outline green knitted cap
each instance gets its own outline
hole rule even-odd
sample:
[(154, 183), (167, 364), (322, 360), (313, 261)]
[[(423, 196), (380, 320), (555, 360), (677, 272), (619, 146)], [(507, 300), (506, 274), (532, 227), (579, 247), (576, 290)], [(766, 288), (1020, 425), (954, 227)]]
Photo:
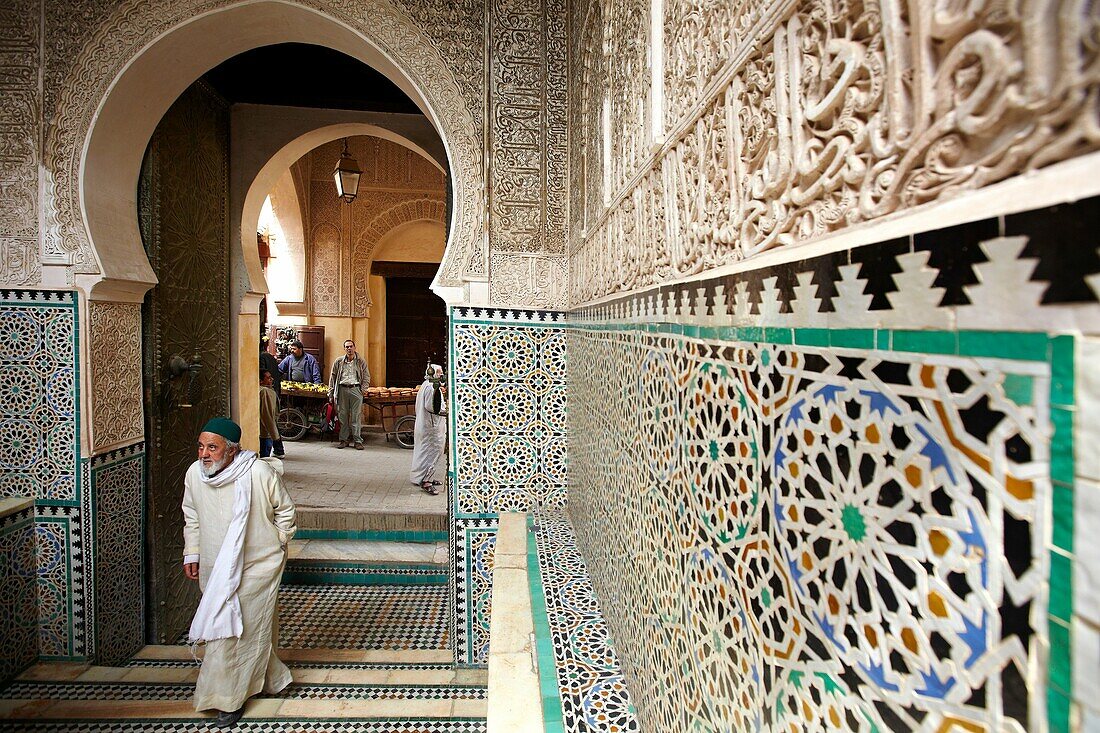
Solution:
[(216, 417), (209, 420), (203, 428), (202, 432), (208, 432), (220, 435), (230, 442), (236, 443), (240, 442), (242, 432), (240, 426), (230, 419), (222, 417)]

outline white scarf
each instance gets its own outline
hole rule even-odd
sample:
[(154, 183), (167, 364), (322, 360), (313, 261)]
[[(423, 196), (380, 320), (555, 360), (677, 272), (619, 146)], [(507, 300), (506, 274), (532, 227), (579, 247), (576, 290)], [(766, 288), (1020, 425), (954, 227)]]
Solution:
[(251, 503), (251, 469), (257, 458), (256, 452), (241, 450), (230, 465), (212, 477), (199, 476), (204, 483), (212, 487), (223, 487), (235, 481), (235, 492), (232, 518), (190, 628), (189, 636), (191, 644), (239, 636), (243, 633), (243, 623), (238, 594), (243, 568), (243, 553), (246, 525)]

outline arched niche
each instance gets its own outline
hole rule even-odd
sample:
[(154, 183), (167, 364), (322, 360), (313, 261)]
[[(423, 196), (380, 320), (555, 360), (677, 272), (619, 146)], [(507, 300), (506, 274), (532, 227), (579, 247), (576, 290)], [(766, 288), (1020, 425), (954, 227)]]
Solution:
[[(351, 8), (330, 0), (308, 4), (269, 0), (227, 4), (158, 0), (118, 9), (83, 48), (60, 95), (55, 122), (46, 143), (48, 205), (44, 265), (72, 266), (92, 299), (139, 301), (156, 280), (144, 254), (138, 229), (136, 193), (141, 162), (150, 136), (166, 110), (185, 88), (222, 61), (258, 46), (292, 42), (317, 44), (343, 52), (382, 72), (413, 100), (438, 130), (448, 157), (454, 192), (448, 248), (437, 282), (440, 287), (462, 288), (465, 283), (486, 279), (487, 268), (484, 238), (484, 176), (478, 129), (452, 74), (434, 46), (404, 11), (383, 0), (364, 0)], [(247, 291), (261, 294), (265, 287), (254, 246), (242, 249)], [(250, 308), (245, 297), (240, 306), (246, 313)]]

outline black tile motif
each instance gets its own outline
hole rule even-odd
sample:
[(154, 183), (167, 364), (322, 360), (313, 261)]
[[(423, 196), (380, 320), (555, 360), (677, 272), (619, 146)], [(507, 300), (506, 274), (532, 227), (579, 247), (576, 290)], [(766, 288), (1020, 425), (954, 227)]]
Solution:
[(896, 258), (910, 251), (910, 238), (906, 237), (852, 249), (850, 253), (853, 264), (860, 264), (859, 277), (867, 281), (864, 293), (873, 295), (869, 310), (889, 310), (892, 306), (886, 294), (898, 291), (893, 276), (902, 271)]
[(1039, 258), (1030, 280), (1050, 283), (1042, 298), (1042, 304), (1096, 302), (1097, 296), (1084, 278), (1100, 273), (1100, 254), (1097, 249), (1100, 244), (1100, 196), (1078, 202), (1005, 216), (1005, 236), (1024, 235), (1028, 237), (1028, 243), (1020, 256)]
[(997, 219), (986, 219), (914, 235), (915, 249), (930, 251), (929, 266), (940, 270), (932, 286), (946, 288), (940, 306), (969, 305), (970, 301), (963, 288), (979, 282), (973, 269), (974, 265), (988, 261), (980, 247), (982, 241), (999, 236), (999, 224)]

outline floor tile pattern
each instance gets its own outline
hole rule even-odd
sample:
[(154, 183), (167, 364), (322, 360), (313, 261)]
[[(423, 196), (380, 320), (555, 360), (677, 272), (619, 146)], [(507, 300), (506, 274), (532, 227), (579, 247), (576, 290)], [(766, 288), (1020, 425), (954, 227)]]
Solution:
[(639, 730), (628, 690), (583, 558), (577, 548), (575, 535), (567, 519), (558, 515), (543, 518), (540, 531), (536, 535), (539, 571), (542, 581), (560, 692), (564, 729), (566, 733), (622, 733)]
[[(306, 662), (296, 661), (286, 663), (292, 669), (330, 669), (353, 670), (441, 670), (452, 669), (454, 665), (442, 663), (384, 663), (362, 662), (329, 661), (321, 662)], [(120, 665), (129, 668), (198, 668), (201, 663), (195, 660), (187, 659), (158, 660), (153, 659), (131, 659)]]
[[(193, 697), (195, 689), (194, 683), (58, 682), (16, 681), (0, 689), (0, 699), (73, 700), (187, 700)], [(273, 695), (262, 694), (256, 697), (303, 700), (309, 699), (487, 699), (487, 687), (475, 685), (436, 685), (424, 686), (337, 684), (292, 684), (279, 694)]]
[[(447, 648), (449, 633), (446, 622), (446, 586), (302, 586), (284, 585), (280, 591), (280, 646), (297, 648), (418, 649)], [(324, 624), (316, 623), (320, 619), (326, 620)]]
[[(272, 720), (244, 719), (232, 729), (240, 733), (483, 733), (487, 730), (485, 719), (458, 719), (436, 720), (393, 719), (388, 720), (370, 719), (334, 719), (328, 720), (314, 719), (304, 720), (282, 719)], [(62, 722), (6, 721), (15, 729), (27, 733), (197, 733), (210, 731), (210, 724), (205, 718), (173, 721), (155, 720), (68, 720)]]

